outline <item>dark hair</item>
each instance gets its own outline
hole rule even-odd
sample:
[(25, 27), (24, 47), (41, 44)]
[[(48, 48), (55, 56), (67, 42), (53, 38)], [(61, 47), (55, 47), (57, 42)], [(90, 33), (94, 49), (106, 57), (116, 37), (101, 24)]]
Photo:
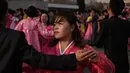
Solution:
[(31, 18), (39, 16), (38, 15), (37, 7), (36, 9), (34, 6), (30, 6), (27, 10), (26, 14), (27, 12), (27, 16), (31, 17)]
[(20, 12), (22, 17), (24, 16), (23, 8), (20, 8)]
[(27, 14), (27, 9), (24, 9), (24, 13)]
[(0, 0), (0, 21), (1, 21), (7, 12), (8, 8), (8, 4), (6, 0)]
[(20, 11), (20, 9), (16, 9), (16, 11)]
[(23, 8), (20, 8), (21, 13), (23, 10)]
[(16, 11), (14, 10), (12, 10), (12, 13), (13, 17), (15, 13), (16, 15)]
[(122, 11), (124, 9), (125, 5), (124, 1), (122, 0), (110, 0), (109, 6), (114, 14), (118, 16)]
[(27, 11), (27, 9), (24, 9), (24, 11)]
[[(72, 13), (74, 12), (64, 11), (60, 11), (54, 18), (54, 21), (52, 22), (59, 22), (65, 19), (71, 24), (69, 25), (74, 25), (75, 27), (74, 31), (72, 33), (72, 39), (74, 40), (75, 44), (75, 46), (82, 48), (83, 48), (85, 44), (82, 42), (83, 38), (81, 35), (79, 29), (78, 31), (78, 27), (76, 23), (77, 21), (77, 17)], [(60, 40), (54, 39), (53, 39), (50, 44), (51, 47), (55, 46), (58, 42)], [(55, 19), (59, 19), (57, 18), (62, 18), (60, 20), (56, 21), (55, 20)]]
[(108, 13), (108, 11), (107, 10), (103, 10), (103, 13)]
[(12, 11), (12, 9), (8, 9), (8, 13), (11, 14), (12, 14), (13, 9)]
[(93, 8), (90, 10), (96, 12), (96, 9)]

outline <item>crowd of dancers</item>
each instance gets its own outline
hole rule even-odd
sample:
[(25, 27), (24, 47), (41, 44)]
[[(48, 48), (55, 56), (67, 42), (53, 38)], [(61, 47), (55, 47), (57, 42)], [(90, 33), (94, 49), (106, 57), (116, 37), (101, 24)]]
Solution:
[[(94, 45), (94, 42), (97, 35), (100, 30), (100, 22), (109, 18), (109, 14), (108, 14), (107, 10), (99, 11), (95, 9), (91, 8), (93, 9), (88, 9), (88, 10), (84, 12), (80, 12), (76, 11), (73, 12), (74, 14), (77, 18), (77, 25), (79, 30), (81, 34), (84, 38), (89, 44)], [(9, 21), (6, 27), (9, 28), (14, 29), (16, 28), (17, 30), (16, 26), (20, 23), (21, 20), (26, 19), (28, 18), (27, 11), (27, 9), (23, 9), (22, 8), (14, 10), (9, 9), (8, 12), (9, 10), (8, 21)], [(48, 11), (40, 9), (37, 8), (38, 13), (38, 17), (35, 17), (40, 23), (46, 26), (51, 29), (52, 27), (50, 26), (53, 26), (53, 21), (54, 15), (56, 15), (59, 11), (60, 13), (60, 10), (56, 10)], [(130, 10), (129, 8), (125, 8), (119, 16), (121, 19), (126, 20), (130, 20)], [(32, 12), (28, 13), (31, 14), (32, 14)], [(52, 35), (51, 33), (50, 35)]]
[[(24, 32), (25, 34), (26, 39), (29, 45), (32, 45), (37, 51), (45, 54), (54, 55), (65, 55), (75, 53), (79, 50), (81, 49), (85, 49), (89, 51), (90, 53), (91, 58), (85, 63), (83, 61), (83, 64), (77, 64), (77, 70), (75, 71), (61, 71), (55, 70), (39, 69), (32, 67), (25, 63), (23, 65), (23, 73), (83, 73), (83, 69), (86, 67), (87, 67), (90, 73), (115, 73), (115, 68), (114, 64), (106, 56), (107, 54), (105, 55), (102, 53), (96, 51), (90, 46), (88, 45), (93, 45), (97, 46), (96, 43), (102, 27), (101, 22), (106, 20), (109, 19), (109, 12), (106, 10), (100, 12), (95, 9), (91, 9), (83, 13), (76, 11), (78, 12), (62, 11), (49, 11), (49, 12), (45, 10), (35, 8), (34, 6), (30, 6), (28, 9), (24, 9), (20, 8), (21, 9), (13, 10), (9, 9), (8, 12), (8, 22), (6, 26), (8, 28)], [(118, 13), (118, 18), (128, 21), (130, 20), (130, 9), (125, 8), (119, 15)], [(129, 43), (128, 46), (129, 48)]]
[[(30, 6), (27, 10), (18, 9), (17, 8), (17, 12), (12, 10), (11, 11), (9, 15), (9, 23), (7, 24), (7, 28), (9, 28), (24, 32), (25, 34), (26, 39), (29, 45), (31, 45), (39, 52), (41, 52), (45, 54), (54, 55), (59, 55), (76, 53), (81, 48), (86, 48), (86, 50), (90, 50), (90, 55), (92, 55), (92, 59), (89, 59), (89, 61), (82, 65), (78, 65), (76, 71), (67, 71), (49, 70), (45, 70), (34, 68), (24, 63), (23, 66), (23, 72), (26, 73), (83, 73), (84, 68), (86, 67), (88, 68), (88, 72), (95, 73), (110, 73), (110, 72), (114, 73), (115, 69), (115, 68), (112, 62), (108, 59), (107, 59), (105, 55), (101, 53), (98, 53), (98, 59), (93, 48), (83, 42), (84, 38), (87, 40), (90, 39), (90, 36), (89, 37), (85, 37), (91, 34), (90, 33), (92, 30), (90, 32), (90, 28), (93, 29), (91, 28), (93, 27), (89, 27), (90, 25), (88, 25), (89, 31), (87, 28), (85, 27), (88, 26), (84, 24), (83, 20), (81, 20), (82, 16), (83, 15), (77, 15), (79, 14), (78, 11), (76, 15), (75, 13), (68, 11), (60, 11), (54, 14), (51, 13), (53, 12), (49, 12), (49, 14), (44, 10), (37, 9), (33, 6)], [(91, 23), (91, 17), (88, 17), (86, 21), (86, 24)], [(90, 11), (90, 15), (95, 15), (96, 13), (93, 9)], [(87, 34), (85, 33), (86, 31), (87, 30)], [(21, 12), (20, 10), (21, 10), (23, 11)], [(97, 19), (95, 21), (98, 19), (98, 16)], [(48, 20), (50, 19), (51, 21)], [(88, 34), (88, 30), (89, 32)], [(50, 17), (52, 18), (49, 18)]]

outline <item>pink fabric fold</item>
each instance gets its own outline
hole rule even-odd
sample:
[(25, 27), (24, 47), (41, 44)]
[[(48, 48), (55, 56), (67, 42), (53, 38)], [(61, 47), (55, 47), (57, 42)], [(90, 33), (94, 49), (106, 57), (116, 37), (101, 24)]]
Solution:
[(88, 26), (87, 30), (84, 37), (85, 40), (91, 40), (92, 30), (92, 23), (89, 23)]

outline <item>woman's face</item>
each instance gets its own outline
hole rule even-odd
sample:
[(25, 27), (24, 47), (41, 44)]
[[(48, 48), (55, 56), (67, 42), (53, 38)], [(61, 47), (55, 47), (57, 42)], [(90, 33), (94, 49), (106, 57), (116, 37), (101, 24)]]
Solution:
[(67, 38), (67, 37), (71, 36), (74, 29), (74, 26), (70, 25), (70, 23), (65, 19), (63, 19), (63, 20), (59, 22), (60, 18), (58, 18), (57, 20), (56, 18), (54, 25), (55, 25), (54, 28), (54, 34), (55, 38), (60, 40), (63, 39)]
[(46, 23), (48, 21), (48, 17), (47, 14), (42, 14), (41, 17), (41, 21)]
[(15, 14), (14, 12), (14, 16), (17, 16), (16, 12)]
[(90, 16), (93, 16), (94, 15), (94, 11), (93, 10), (90, 12)]

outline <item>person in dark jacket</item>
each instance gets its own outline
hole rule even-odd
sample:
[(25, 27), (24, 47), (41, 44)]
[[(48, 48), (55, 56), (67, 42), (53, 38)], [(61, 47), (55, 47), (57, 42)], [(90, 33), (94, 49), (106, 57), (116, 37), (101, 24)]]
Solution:
[(120, 19), (118, 16), (122, 11), (123, 10), (125, 5), (123, 0), (110, 0), (108, 11), (109, 15), (109, 19), (106, 20), (101, 23), (101, 29), (96, 40), (96, 45), (97, 47), (101, 47), (104, 46), (105, 52), (105, 53), (109, 59), (113, 62), (116, 68), (116, 73), (129, 73), (128, 53), (127, 48), (128, 39), (130, 36), (130, 23), (129, 21)]
[(98, 26), (98, 18), (99, 18), (97, 14), (95, 9), (92, 9), (91, 12), (93, 14), (92, 19), (92, 34), (91, 41), (91, 45), (92, 45), (96, 44), (94, 42), (97, 34)]

